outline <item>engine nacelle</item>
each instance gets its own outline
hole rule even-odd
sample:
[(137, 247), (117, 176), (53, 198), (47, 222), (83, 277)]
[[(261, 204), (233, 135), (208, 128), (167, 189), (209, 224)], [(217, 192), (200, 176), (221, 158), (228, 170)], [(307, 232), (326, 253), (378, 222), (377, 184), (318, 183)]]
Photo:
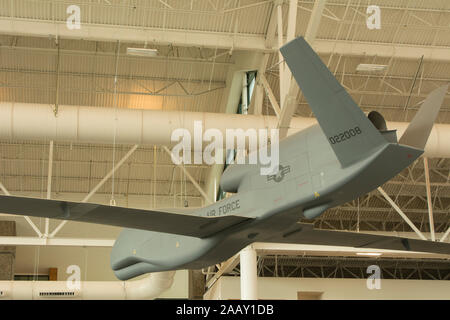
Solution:
[(386, 122), (384, 118), (379, 112), (375, 111), (371, 111), (367, 116), (368, 118), (376, 128), (380, 131), (387, 131), (387, 126)]
[(384, 118), (379, 112), (375, 111), (371, 111), (368, 115), (368, 118), (375, 127), (375, 128), (379, 130), (379, 131), (386, 140), (391, 143), (396, 143), (398, 142), (397, 137), (396, 130), (388, 130), (387, 125), (387, 124)]

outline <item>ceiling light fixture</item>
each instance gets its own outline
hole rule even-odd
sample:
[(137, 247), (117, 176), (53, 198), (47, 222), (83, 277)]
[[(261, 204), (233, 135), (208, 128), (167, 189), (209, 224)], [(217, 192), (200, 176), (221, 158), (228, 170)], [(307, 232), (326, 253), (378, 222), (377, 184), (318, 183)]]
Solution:
[(134, 56), (149, 57), (153, 57), (157, 56), (158, 52), (158, 50), (156, 49), (138, 48), (127, 48), (127, 55)]
[(356, 254), (356, 255), (363, 256), (372, 256), (377, 257), (382, 255), (382, 253), (368, 252), (359, 252), (357, 253)]
[(356, 69), (356, 71), (363, 72), (380, 72), (386, 70), (387, 66), (387, 65), (369, 64), (359, 64)]

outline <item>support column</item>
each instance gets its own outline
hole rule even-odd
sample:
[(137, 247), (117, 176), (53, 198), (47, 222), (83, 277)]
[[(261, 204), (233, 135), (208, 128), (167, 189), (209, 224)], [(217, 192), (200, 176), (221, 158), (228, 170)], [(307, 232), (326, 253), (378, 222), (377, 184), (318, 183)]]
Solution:
[[(53, 161), (53, 158), (54, 142), (50, 140), (49, 153), (48, 169), (47, 186), (47, 199), (51, 199), (52, 176)], [(44, 236), (47, 238), (49, 234), (49, 218), (45, 218), (45, 227)], [(55, 107), (55, 112), (57, 112), (57, 103)], [(59, 53), (59, 48), (58, 51)]]
[(189, 270), (189, 300), (202, 300), (205, 293), (205, 290), (206, 280), (201, 270)]
[[(299, 93), (299, 88), (294, 78), (290, 77), (290, 81), (283, 84), (287, 87), (284, 93), (284, 97), (280, 99), (281, 115), (278, 122), (278, 127), (280, 130), (279, 139), (286, 137), (289, 129), (292, 117), (297, 107), (297, 97)], [(323, 11), (325, 6), (326, 0), (316, 0), (311, 14), (305, 34), (305, 40), (311, 45), (313, 45), (321, 19)], [(294, 4), (295, 0), (290, 0), (290, 9), (292, 9), (290, 16), (291, 19), (295, 19)], [(294, 27), (291, 27), (291, 31), (290, 38), (295, 32)], [(295, 25), (295, 21), (291, 23)]]
[(252, 246), (248, 246), (240, 252), (240, 274), (241, 296), (241, 300), (258, 300), (257, 289), (257, 255), (255, 250)]
[(267, 66), (269, 58), (269, 54), (264, 54), (262, 61), (259, 68), (258, 67), (257, 73), (256, 84), (254, 90), (253, 97), (250, 104), (249, 110), (249, 114), (261, 115), (262, 113), (263, 104), (264, 100), (264, 92), (265, 90), (261, 81), (261, 76), (264, 76)]
[(430, 227), (431, 239), (432, 241), (436, 241), (434, 226), (433, 208), (430, 183), (429, 168), (428, 163), (428, 159), (429, 158), (425, 157), (423, 158), (424, 164), (425, 177), (426, 183), (427, 201), (429, 217), (429, 223)]
[[(222, 112), (229, 114), (237, 114), (239, 102), (242, 96), (243, 82), (243, 78), (246, 72), (257, 70), (263, 65), (265, 71), (266, 61), (265, 65), (263, 59), (268, 59), (268, 55), (262, 53), (250, 52), (233, 52), (233, 56), (235, 59), (235, 64), (229, 68), (226, 83), (226, 87), (220, 103)], [(213, 164), (208, 171), (205, 183), (205, 191), (208, 195), (207, 198), (215, 202), (220, 183), (220, 179), (224, 170), (224, 164)], [(262, 105), (262, 98), (261, 100), (261, 107)]]
[[(280, 97), (280, 105), (283, 106), (284, 104), (284, 100), (287, 94), (286, 91), (288, 89), (286, 85), (285, 84), (285, 69), (287, 69), (285, 66), (284, 58), (281, 52), (281, 51), (278, 50), (279, 58), (279, 75)], [(280, 2), (277, 6), (277, 16), (278, 38), (278, 49), (280, 49), (283, 45), (284, 44), (283, 39), (283, 24), (282, 15), (283, 17), (282, 10), (282, 2)]]
[(242, 76), (242, 92), (241, 97), (242, 95), (241, 102), (242, 100), (241, 106), (242, 110), (242, 114), (248, 114), (248, 79), (247, 74), (245, 71)]

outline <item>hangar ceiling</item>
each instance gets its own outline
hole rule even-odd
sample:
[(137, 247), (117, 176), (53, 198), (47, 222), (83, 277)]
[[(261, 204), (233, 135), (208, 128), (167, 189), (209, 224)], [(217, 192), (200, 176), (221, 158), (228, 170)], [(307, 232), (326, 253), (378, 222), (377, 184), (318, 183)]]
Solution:
[[(118, 0), (80, 1), (82, 29), (73, 33), (63, 27), (67, 18), (66, 9), (72, 1), (56, 0), (0, 0), (0, 101), (56, 105), (78, 105), (96, 107), (109, 107), (225, 113), (227, 105), (229, 80), (242, 54), (261, 53), (261, 67), (276, 98), (280, 100), (276, 22), (277, 3), (282, 3), (282, 21), (288, 21), (288, 3), (269, 0), (178, 0), (124, 1)], [(377, 110), (389, 121), (410, 121), (423, 99), (434, 89), (450, 81), (450, 2), (443, 0), (375, 0), (327, 0), (313, 46), (331, 70), (365, 112)], [(173, 164), (163, 149), (153, 146), (140, 146), (115, 174), (115, 191), (121, 204), (130, 205), (131, 199), (143, 207), (185, 206), (199, 206), (204, 204), (203, 196), (186, 174)], [(120, 160), (133, 146), (55, 143), (53, 157), (52, 198), (83, 199), (104, 177), (113, 166), (113, 152)], [(0, 145), (0, 181), (11, 194), (25, 194), (45, 197), (49, 148), (48, 142), (1, 140)], [(411, 229), (379, 192), (375, 192), (327, 212), (314, 223), (321, 228), (380, 231), (411, 231)], [(424, 164), (421, 158), (409, 168), (382, 187), (422, 232), (430, 232)], [(450, 228), (450, 159), (429, 159), (430, 186), (436, 232), (443, 233)], [(313, 0), (298, 0), (296, 35), (305, 35), (314, 6)], [(381, 30), (369, 30), (366, 25), (366, 8), (372, 4), (379, 5), (382, 13)], [(191, 176), (202, 188), (206, 187), (210, 168), (204, 164), (186, 167)], [(131, 57), (126, 54), (127, 47), (154, 48), (159, 52), (157, 57)], [(313, 117), (301, 93), (297, 97), (294, 116)], [(447, 95), (437, 121), (450, 125), (450, 96)], [(362, 72), (355, 70), (361, 63), (387, 65), (381, 72)], [(261, 110), (262, 114), (275, 115), (268, 97), (263, 95)], [(107, 182), (96, 192), (107, 202), (113, 183)], [(289, 26), (284, 23), (284, 35)]]

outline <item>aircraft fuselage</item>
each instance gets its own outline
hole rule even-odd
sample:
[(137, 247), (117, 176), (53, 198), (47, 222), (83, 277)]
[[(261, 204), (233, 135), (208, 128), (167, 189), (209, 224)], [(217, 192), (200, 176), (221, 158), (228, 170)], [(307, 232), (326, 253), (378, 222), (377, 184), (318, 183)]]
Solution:
[(320, 127), (315, 125), (287, 138), (280, 143), (280, 169), (278, 174), (273, 176), (260, 175), (259, 167), (253, 165), (246, 174), (239, 187), (239, 192), (227, 198), (200, 209), (195, 213), (200, 216), (217, 217), (227, 215), (237, 215), (255, 218), (222, 231), (211, 237), (201, 239), (184, 236), (146, 231), (128, 230), (118, 239), (123, 247), (125, 242), (130, 244), (130, 253), (133, 249), (135, 253), (126, 258), (115, 256), (113, 251), (111, 258), (112, 268), (120, 279), (122, 274), (129, 278), (130, 273), (155, 272), (179, 269), (199, 269), (222, 262), (253, 242), (263, 242), (273, 238), (286, 237), (298, 231), (297, 221), (304, 218), (314, 219), (328, 209), (343, 204), (371, 191), (396, 175), (421, 155), (423, 151), (388, 142), (378, 150), (362, 160), (344, 168), (340, 164)]

